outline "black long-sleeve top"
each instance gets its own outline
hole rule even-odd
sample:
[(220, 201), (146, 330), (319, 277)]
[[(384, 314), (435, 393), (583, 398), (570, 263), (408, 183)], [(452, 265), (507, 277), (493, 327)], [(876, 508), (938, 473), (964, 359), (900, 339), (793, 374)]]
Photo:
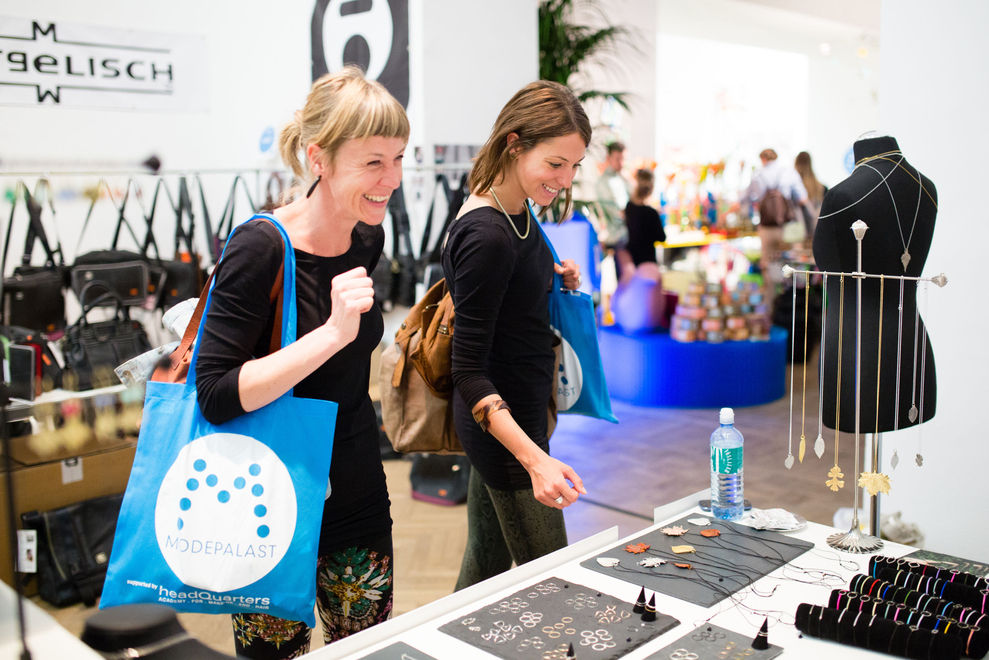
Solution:
[[(553, 274), (553, 258), (533, 219), (526, 240), (520, 239), (501, 212), (488, 206), (468, 212), (453, 223), (442, 258), (443, 271), (457, 311), (452, 353), (452, 374), (455, 386), (454, 421), (458, 436), (471, 462), (488, 485), (505, 491), (532, 487), (528, 473), (507, 449), (491, 435), (480, 430), (471, 413), (473, 406), (485, 396), (496, 393), (509, 404), (514, 419), (536, 444), (548, 452), (547, 411), (553, 380), (553, 334), (549, 325), (548, 296)], [(511, 217), (519, 232), (525, 234), (526, 217), (524, 213)]]
[[(380, 455), (376, 417), (369, 396), (370, 354), (378, 344), (383, 332), (383, 320), (377, 305), (361, 317), (357, 338), (330, 358), (294, 387), (294, 396), (335, 401), (338, 406), (330, 473), (332, 492), (324, 505), (319, 553), (391, 531), (388, 496)], [(277, 229), (265, 221), (252, 221), (238, 228), (227, 246), (217, 274), (196, 366), (196, 387), (200, 407), (208, 422), (221, 423), (245, 413), (240, 402), (238, 383), (240, 368), (246, 361), (268, 355), (275, 314), (269, 295), (283, 261), (284, 243)], [(302, 336), (326, 322), (331, 312), (330, 282), (335, 275), (363, 265), (370, 274), (377, 262), (385, 239), (381, 227), (358, 224), (353, 231), (351, 248), (342, 255), (331, 257), (318, 256), (295, 249), (297, 301), (297, 336)]]
[(628, 242), (627, 246), (636, 267), (642, 263), (656, 261), (656, 254), (655, 243), (665, 241), (667, 237), (658, 212), (652, 207), (644, 204), (640, 205), (630, 201), (625, 208), (625, 220), (628, 231)]

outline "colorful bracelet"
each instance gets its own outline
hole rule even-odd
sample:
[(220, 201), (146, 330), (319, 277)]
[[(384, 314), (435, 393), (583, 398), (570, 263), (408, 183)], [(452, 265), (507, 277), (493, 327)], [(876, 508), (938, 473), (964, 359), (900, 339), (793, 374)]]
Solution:
[(487, 404), (473, 413), (473, 417), (480, 427), (482, 431), (487, 432), (490, 424), (490, 415), (495, 412), (501, 410), (507, 410), (511, 412), (509, 405), (503, 399), (498, 399)]

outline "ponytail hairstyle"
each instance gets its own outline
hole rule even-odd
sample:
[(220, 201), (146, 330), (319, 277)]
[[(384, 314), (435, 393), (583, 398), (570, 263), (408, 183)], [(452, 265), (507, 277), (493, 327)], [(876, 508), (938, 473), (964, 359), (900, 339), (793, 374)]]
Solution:
[(372, 137), (394, 137), (409, 139), (410, 127), (404, 108), (379, 82), (368, 80), (360, 69), (354, 66), (347, 66), (335, 73), (324, 75), (314, 82), (303, 108), (295, 113), (294, 119), (285, 126), (279, 135), (279, 150), (283, 161), (301, 181), (311, 181), (311, 172), (304, 161), (306, 146), (316, 143), (325, 154), (328, 166), (332, 164), (341, 145), (348, 140)]
[(651, 169), (642, 168), (635, 171), (635, 178), (636, 184), (634, 192), (634, 198), (638, 204), (644, 204), (646, 200), (652, 193), (654, 189), (654, 175)]
[[(579, 101), (567, 87), (558, 83), (542, 80), (528, 84), (516, 93), (500, 111), (489, 137), (476, 156), (469, 178), (469, 187), (472, 193), (483, 194), (503, 178), (515, 157), (531, 149), (544, 140), (579, 133), (586, 147), (590, 142), (592, 130), (587, 116)], [(567, 218), (572, 206), (572, 189), (567, 187), (562, 217)], [(517, 134), (520, 138), (509, 148), (507, 137), (511, 133)]]

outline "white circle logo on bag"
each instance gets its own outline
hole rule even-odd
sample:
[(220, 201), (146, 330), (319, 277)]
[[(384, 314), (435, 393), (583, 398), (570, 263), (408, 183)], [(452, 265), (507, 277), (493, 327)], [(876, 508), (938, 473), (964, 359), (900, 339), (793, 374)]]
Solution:
[(197, 439), (184, 447), (164, 476), (156, 501), (155, 524), (158, 545), (169, 567), (180, 580), (188, 586), (218, 592), (234, 590), (251, 584), (267, 575), (284, 556), (294, 535), (297, 515), (295, 490), (287, 468), (270, 448), (250, 437), (231, 433), (215, 433)]
[(556, 384), (557, 392), (557, 409), (562, 412), (571, 408), (579, 399), (581, 395), (583, 378), (581, 365), (578, 356), (568, 341), (558, 334), (561, 342), (561, 357), (557, 372)]

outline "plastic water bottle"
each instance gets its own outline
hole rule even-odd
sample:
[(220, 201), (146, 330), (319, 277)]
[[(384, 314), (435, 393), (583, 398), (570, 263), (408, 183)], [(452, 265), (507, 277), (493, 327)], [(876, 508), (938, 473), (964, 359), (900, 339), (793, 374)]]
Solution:
[(744, 507), (743, 480), (743, 436), (733, 425), (734, 417), (733, 408), (721, 408), (720, 413), (720, 427), (713, 432), (710, 439), (711, 465), (711, 514), (718, 519), (732, 520), (741, 517)]

